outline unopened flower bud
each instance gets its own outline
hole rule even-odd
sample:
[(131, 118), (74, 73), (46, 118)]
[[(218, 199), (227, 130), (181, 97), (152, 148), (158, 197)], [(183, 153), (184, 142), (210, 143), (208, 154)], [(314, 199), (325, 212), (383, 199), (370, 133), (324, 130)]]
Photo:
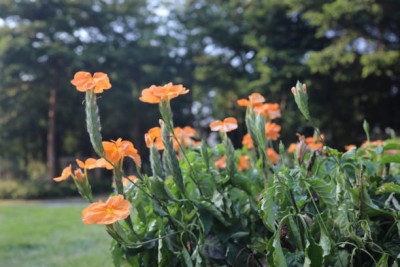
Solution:
[(307, 120), (311, 120), (308, 107), (308, 100), (307, 89), (305, 84), (302, 84), (298, 81), (295, 88), (293, 86), (291, 90), (294, 96), (295, 100), (295, 101), (299, 109), (304, 116)]

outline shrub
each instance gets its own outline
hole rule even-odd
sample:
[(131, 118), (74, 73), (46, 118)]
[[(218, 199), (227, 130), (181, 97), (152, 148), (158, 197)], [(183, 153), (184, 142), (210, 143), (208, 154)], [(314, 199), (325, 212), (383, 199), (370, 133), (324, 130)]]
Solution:
[[(221, 143), (209, 147), (204, 141), (198, 142), (192, 128), (174, 128), (170, 104), (172, 99), (188, 92), (183, 86), (170, 84), (144, 89), (140, 99), (145, 102), (158, 104), (161, 116), (160, 127), (151, 128), (144, 138), (150, 150), (151, 174), (142, 174), (140, 157), (132, 142), (117, 139), (111, 142), (102, 141), (95, 94), (111, 87), (106, 74), (97, 73), (92, 77), (89, 73), (78, 72), (72, 82), (78, 90), (86, 93), (86, 104), (87, 127), (93, 147), (100, 158), (77, 162), (79, 168), (75, 169), (68, 165), (56, 182), (72, 177), (81, 195), (91, 203), (82, 213), (84, 223), (90, 224), (94, 223), (105, 224), (106, 231), (113, 239), (111, 251), (115, 266), (272, 266), (398, 266), (400, 231), (399, 214), (400, 206), (396, 197), (400, 192), (400, 178), (398, 164), (400, 160), (400, 141), (395, 139), (384, 141), (368, 141), (359, 148), (354, 147), (344, 153), (324, 145), (324, 137), (316, 126), (314, 137), (299, 136), (299, 142), (290, 146), (288, 153), (281, 142), (277, 147), (280, 127), (271, 121), (280, 116), (279, 107), (271, 103), (267, 104), (261, 95), (254, 93), (247, 99), (238, 100), (238, 104), (246, 107), (245, 123), (249, 132), (244, 138), (242, 148), (235, 150), (227, 134), (238, 126), (236, 118), (228, 118), (210, 124), (211, 130), (220, 132)], [(93, 203), (88, 173), (92, 168), (106, 168), (113, 171), (116, 192), (105, 202)], [(312, 117), (308, 110), (308, 99), (306, 86), (299, 83), (292, 90), (297, 104), (302, 114), (313, 124)], [(122, 172), (125, 158), (131, 158), (137, 167), (136, 177)]]

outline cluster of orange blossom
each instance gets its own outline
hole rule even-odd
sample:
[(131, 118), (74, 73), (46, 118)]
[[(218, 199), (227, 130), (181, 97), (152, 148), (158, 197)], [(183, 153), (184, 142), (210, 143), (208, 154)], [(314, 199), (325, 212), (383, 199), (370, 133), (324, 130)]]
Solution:
[[(281, 117), (281, 111), (278, 103), (264, 103), (266, 100), (261, 94), (257, 93), (253, 93), (246, 99), (241, 99), (237, 100), (237, 105), (253, 109), (256, 114), (263, 116), (266, 121), (265, 126), (265, 133), (267, 140), (276, 141), (280, 136), (281, 126), (271, 121), (277, 118)], [(268, 147), (266, 151), (267, 155), (273, 164), (277, 164), (279, 161), (279, 155), (272, 147)], [(243, 136), (242, 144), (246, 146), (250, 150), (254, 148), (253, 142), (249, 133), (248, 133)]]
[[(53, 179), (58, 182), (64, 180), (71, 176), (76, 181), (87, 179), (87, 171), (96, 168), (105, 168), (111, 170), (117, 168), (121, 168), (125, 157), (131, 158), (139, 168), (142, 162), (138, 153), (132, 142), (119, 138), (115, 141), (103, 141), (104, 157), (99, 159), (89, 158), (84, 161), (76, 160), (78, 168), (73, 171), (71, 164), (63, 170), (61, 176)], [(101, 201), (89, 205), (82, 213), (84, 223), (89, 224), (110, 224), (116, 221), (124, 219), (129, 216), (130, 205), (129, 201), (125, 200), (123, 195), (119, 194), (110, 198), (104, 203)], [(271, 121), (281, 116), (279, 104), (275, 103), (265, 103), (265, 99), (260, 93), (253, 93), (246, 99), (240, 99), (237, 101), (238, 105), (253, 109), (256, 114), (259, 114), (265, 118), (265, 134), (267, 139), (271, 141), (277, 140), (280, 136), (281, 126)], [(176, 85), (169, 83), (163, 86), (153, 86), (143, 89), (140, 99), (143, 102), (154, 104), (158, 104), (168, 102), (172, 99), (190, 92), (181, 85)], [(87, 72), (80, 71), (75, 74), (74, 78), (71, 82), (79, 92), (87, 92), (102, 93), (103, 91), (111, 88), (111, 84), (106, 73), (97, 72), (93, 76)], [(177, 127), (173, 128), (174, 142), (174, 149), (179, 151), (179, 145), (186, 147), (200, 144), (194, 138), (196, 135), (196, 130), (187, 126), (183, 128)], [(217, 131), (225, 134), (238, 128), (237, 119), (230, 117), (223, 120), (214, 121), (210, 125), (211, 131)], [(161, 136), (162, 132), (160, 127), (153, 127), (145, 135), (145, 139), (147, 147), (154, 145), (159, 150), (164, 150), (164, 145)], [(238, 165), (238, 170), (241, 171), (251, 167), (248, 155), (240, 155)], [(266, 152), (272, 163), (276, 164), (279, 160), (279, 155), (272, 147), (268, 147)], [(243, 138), (242, 144), (249, 149), (253, 149), (254, 147), (250, 134), (246, 134)], [(319, 141), (311, 138), (303, 138), (310, 148), (315, 149), (319, 146)], [(226, 155), (215, 162), (215, 168), (226, 168)], [(123, 177), (123, 183), (134, 182), (135, 176)]]

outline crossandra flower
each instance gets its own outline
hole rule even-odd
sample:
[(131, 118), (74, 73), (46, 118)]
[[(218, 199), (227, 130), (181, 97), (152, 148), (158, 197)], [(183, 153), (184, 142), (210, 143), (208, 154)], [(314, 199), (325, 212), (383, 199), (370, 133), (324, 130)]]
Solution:
[(278, 153), (272, 148), (267, 148), (267, 155), (269, 159), (270, 159), (273, 164), (277, 164), (278, 163), (280, 158)]
[(152, 127), (145, 135), (145, 139), (146, 145), (149, 149), (153, 143), (157, 150), (162, 150), (164, 149), (164, 145), (162, 139), (162, 131), (160, 127)]
[(80, 168), (90, 170), (95, 168), (99, 168), (98, 163), (97, 165), (97, 160), (93, 158), (89, 158), (84, 161), (86, 162), (80, 161), (82, 160), (76, 159), (76, 161), (77, 163)]
[(266, 137), (270, 140), (274, 141), (278, 139), (280, 135), (281, 126), (280, 126), (277, 124), (269, 122), (268, 121), (265, 125), (265, 131)]
[(71, 176), (72, 172), (72, 170), (71, 163), (70, 165), (64, 168), (62, 172), (61, 176), (53, 178), (54, 181), (59, 182), (67, 179)]
[(158, 86), (152, 85), (151, 87), (143, 89), (141, 96), (139, 99), (143, 102), (154, 104), (158, 104), (164, 101), (168, 101), (181, 95), (187, 94), (190, 91), (182, 86), (184, 85), (178, 84), (179, 85), (174, 85), (171, 83), (169, 83), (163, 86)]
[(344, 147), (346, 151), (348, 151), (354, 148), (356, 148), (356, 145), (352, 144), (348, 144), (350, 145), (347, 145)]
[(378, 140), (374, 141), (366, 141), (361, 144), (361, 147), (376, 146), (382, 146), (383, 143), (382, 140)]
[(254, 147), (254, 146), (253, 142), (249, 133), (248, 133), (244, 135), (242, 141), (242, 145), (244, 145), (248, 148), (246, 149), (253, 149)]
[(266, 104), (259, 105), (255, 107), (254, 106), (254, 111), (258, 114), (262, 115), (265, 118), (267, 118), (271, 120), (281, 117), (281, 111), (278, 103), (264, 103)]
[(226, 166), (226, 155), (223, 155), (220, 159), (216, 161), (214, 165), (215, 165), (216, 168), (221, 169), (225, 168)]
[(243, 171), (242, 170), (250, 168), (251, 165), (250, 164), (249, 157), (246, 155), (241, 155), (239, 159), (238, 168), (239, 171)]
[(88, 224), (111, 224), (119, 220), (125, 219), (129, 216), (130, 212), (130, 202), (124, 199), (123, 195), (119, 195), (109, 198), (104, 204), (100, 199), (99, 202), (90, 204), (89, 206), (82, 211), (82, 219), (83, 223)]
[(105, 158), (111, 162), (115, 164), (125, 157), (129, 157), (134, 161), (137, 166), (141, 166), (141, 160), (140, 156), (134, 146), (132, 142), (124, 140), (120, 138), (115, 141), (112, 140), (111, 142), (105, 141), (102, 142), (105, 153)]
[(322, 135), (318, 138), (313, 137), (315, 136), (305, 138), (305, 142), (307, 145), (309, 149), (313, 150), (317, 150), (322, 148), (323, 146), (324, 135)]
[(98, 72), (94, 73), (93, 78), (92, 76), (89, 72), (79, 71), (74, 75), (74, 79), (70, 81), (76, 88), (78, 91), (82, 92), (86, 92), (93, 89), (95, 94), (96, 93), (101, 93), (104, 91), (102, 90), (107, 90), (111, 88), (111, 85), (108, 77), (106, 73)]
[(193, 145), (197, 145), (197, 143), (199, 143), (192, 139), (194, 138), (196, 134), (196, 130), (193, 128), (189, 126), (185, 126), (184, 128), (179, 127), (175, 127), (174, 129), (174, 133), (180, 143), (185, 147), (191, 146)]
[(209, 127), (211, 128), (211, 131), (228, 132), (237, 129), (238, 126), (237, 121), (236, 119), (232, 117), (228, 117), (227, 119), (226, 117), (223, 121), (219, 120), (212, 122)]
[(296, 151), (297, 143), (291, 143), (288, 148), (287, 151), (290, 155), (291, 154), (295, 152)]
[(261, 105), (265, 102), (265, 99), (261, 94), (257, 93), (253, 93), (249, 95), (248, 99), (241, 99), (237, 100), (237, 104), (240, 106), (241, 106), (250, 107), (248, 106), (255, 107)]

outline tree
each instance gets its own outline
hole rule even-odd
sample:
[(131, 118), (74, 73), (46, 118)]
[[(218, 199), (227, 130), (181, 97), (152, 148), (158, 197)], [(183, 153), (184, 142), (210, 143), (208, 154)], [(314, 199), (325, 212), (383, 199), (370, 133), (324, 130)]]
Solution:
[(21, 161), (19, 169), (32, 159), (47, 159), (48, 177), (54, 177), (57, 161), (61, 155), (71, 155), (75, 151), (82, 151), (72, 156), (90, 155), (90, 149), (87, 145), (87, 134), (82, 126), (83, 118), (83, 106), (74, 109), (81, 101), (81, 95), (74, 91), (70, 81), (76, 71), (83, 70), (92, 72), (101, 71), (108, 73), (115, 90), (110, 90), (108, 98), (100, 99), (105, 139), (127, 138), (142, 139), (143, 133), (157, 122), (155, 111), (148, 112), (151, 107), (141, 104), (133, 100), (143, 88), (151, 85), (169, 82), (174, 76), (178, 82), (180, 77), (175, 74), (180, 67), (175, 58), (170, 56), (166, 43), (174, 41), (167, 36), (157, 33), (158, 26), (152, 11), (145, 0), (115, 1), (59, 1), (55, 0), (43, 1), (29, 1), (3, 1), (0, 5), (0, 33), (2, 37), (0, 43), (0, 98), (1, 156), (14, 162)]

